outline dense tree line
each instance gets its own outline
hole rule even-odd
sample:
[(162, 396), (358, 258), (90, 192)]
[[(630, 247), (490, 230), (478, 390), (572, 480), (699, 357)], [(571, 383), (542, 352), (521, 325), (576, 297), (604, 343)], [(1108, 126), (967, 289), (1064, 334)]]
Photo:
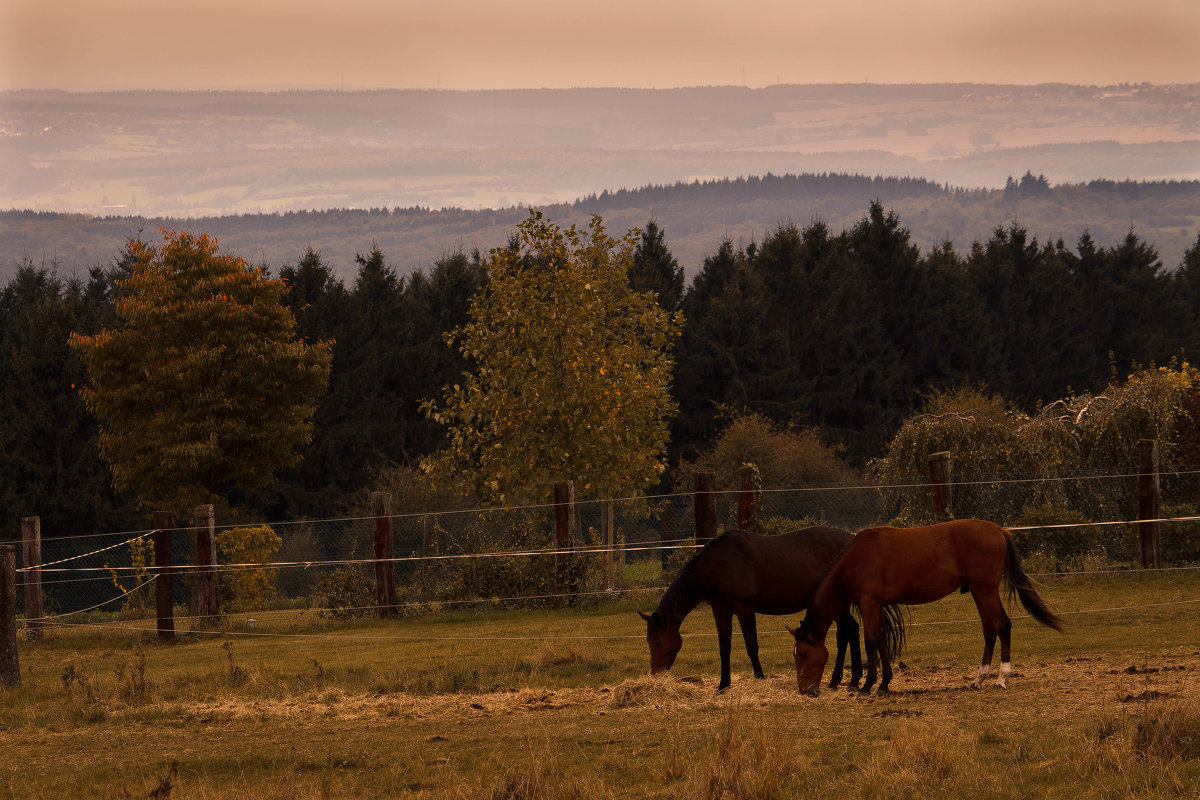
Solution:
[(921, 404), (922, 393), (949, 385), (981, 382), (1025, 409), (1053, 400), (1068, 392), (1100, 389), (1118, 371), (1200, 353), (1200, 286), (1197, 274), (1199, 241), (1177, 270), (1165, 270), (1154, 250), (1132, 232), (1111, 249), (1097, 245), (1085, 231), (1073, 249), (1061, 242), (1040, 243), (1019, 226), (998, 229), (964, 255), (946, 243), (921, 255), (897, 217), (876, 203), (859, 223), (837, 235), (819, 221), (804, 228), (782, 225), (761, 243), (737, 249), (728, 241), (704, 263), (682, 304), (687, 321), (675, 380), (681, 403), (674, 444), (682, 449), (712, 437), (717, 406), (743, 406), (779, 422), (799, 420), (819, 427), (858, 464), (879, 454), (903, 419)]
[[(1200, 212), (1200, 181), (1094, 181), (1088, 184), (1040, 185), (1035, 176), (1013, 178), (1017, 191), (954, 188), (919, 178), (890, 178), (835, 174), (768, 175), (652, 186), (610, 192), (543, 209), (549, 217), (563, 223), (585, 224), (588, 214), (599, 213), (613, 231), (643, 225), (650, 213), (669, 231), (673, 248), (691, 277), (722, 236), (761, 239), (782, 220), (805, 223), (817, 215), (838, 230), (854, 225), (875, 199), (898, 213), (923, 251), (946, 239), (967, 250), (973, 240), (987, 237), (996, 223), (1016, 218), (1033, 235), (1054, 237), (1088, 228), (1099, 242), (1115, 242), (1134, 225), (1173, 268), (1189, 245), (1193, 220)], [(356, 252), (377, 241), (400, 276), (410, 271), (413, 264), (430, 264), (448, 248), (485, 249), (504, 244), (505, 236), (525, 217), (527, 209), (466, 210), (393, 207), (319, 210), (175, 220), (124, 216), (105, 217), (32, 211), (0, 211), (0, 281), (11, 279), (13, 266), (28, 254), (38, 263), (58, 260), (64, 274), (87, 274), (87, 267), (109, 259), (129, 236), (163, 227), (207, 233), (218, 238), (224, 247), (254, 261), (264, 260), (278, 266), (298, 257), (306, 243), (317, 247), (342, 279), (353, 281)]]
[[(1200, 354), (1200, 240), (1175, 269), (1165, 269), (1154, 249), (1132, 232), (1112, 248), (1099, 245), (1086, 232), (1073, 244), (1039, 241), (1018, 225), (1001, 228), (963, 253), (947, 243), (921, 252), (896, 214), (877, 202), (860, 221), (840, 232), (821, 222), (780, 225), (759, 243), (720, 242), (688, 287), (662, 227), (648, 224), (633, 254), (629, 283), (639, 291), (655, 292), (662, 307), (684, 312), (684, 329), (677, 343), (674, 396), (680, 410), (671, 427), (670, 460), (691, 459), (716, 439), (730, 411), (749, 411), (766, 421), (810, 427), (858, 466), (883, 454), (890, 439), (931, 390), (978, 383), (1028, 411), (1072, 392), (1096, 391), (1129, 368)], [(354, 280), (342, 280), (320, 252), (310, 249), (279, 270), (301, 338), (335, 341), (329, 388), (314, 416), (315, 435), (298, 465), (281, 473), (272, 487), (242, 493), (233, 499), (248, 515), (272, 518), (331, 516), (346, 512), (388, 465), (411, 463), (440, 447), (444, 434), (419, 408), (459, 376), (465, 365), (444, 334), (466, 323), (470, 300), (488, 281), (488, 258), (452, 252), (427, 269), (401, 275), (378, 247), (357, 256)], [(77, 392), (84, 366), (66, 347), (70, 333), (91, 334), (111, 323), (116, 283), (131, 267), (120, 261), (70, 280), (26, 260), (0, 293), (0, 390), (6, 415), (0, 422), (0, 507), (6, 508), (3, 535), (16, 535), (20, 515), (39, 514), (47, 531), (59, 535), (125, 528), (137, 522), (132, 499), (116, 493), (96, 450), (96, 428)]]

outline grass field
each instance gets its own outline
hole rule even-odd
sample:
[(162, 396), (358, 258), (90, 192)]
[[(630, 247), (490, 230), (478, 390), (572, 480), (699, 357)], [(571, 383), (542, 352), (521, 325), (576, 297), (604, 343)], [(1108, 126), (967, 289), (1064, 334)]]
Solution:
[(717, 656), (711, 616), (701, 607), (684, 623), (685, 647), (672, 673), (651, 678), (638, 608), (652, 608), (658, 597), (647, 596), (582, 610), (480, 613), (335, 624), (308, 610), (232, 618), (225, 632), (182, 636), (165, 646), (134, 626), (58, 629), (20, 647), (22, 686), (0, 694), (0, 795), (7, 798), (156, 797), (219, 799), (441, 797), (468, 798), (711, 797), (733, 798), (1199, 797), (1200, 784), (1200, 572), (1176, 571), (1041, 579), (1040, 593), (1068, 622), (1063, 635), (1016, 617), (1010, 688), (969, 691), (982, 645), (971, 599), (957, 596), (912, 611), (907, 647), (888, 696), (864, 698), (828, 689), (815, 699), (798, 695), (784, 618), (759, 617), (766, 681), (755, 681), (735, 635), (733, 687), (716, 696)]

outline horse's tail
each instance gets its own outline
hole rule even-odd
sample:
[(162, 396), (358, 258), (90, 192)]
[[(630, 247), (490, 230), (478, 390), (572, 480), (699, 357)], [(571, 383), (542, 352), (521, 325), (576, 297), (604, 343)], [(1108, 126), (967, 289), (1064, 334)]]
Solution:
[(897, 662), (904, 646), (906, 635), (904, 606), (896, 604), (883, 606), (881, 614), (881, 629), (883, 641), (883, 649), (890, 663)]
[(1011, 534), (1005, 530), (1006, 549), (1005, 566), (1004, 571), (1010, 598), (1015, 594), (1032, 617), (1045, 626), (1062, 631), (1062, 620), (1054, 614), (1033, 588), (1030, 578), (1024, 571)]

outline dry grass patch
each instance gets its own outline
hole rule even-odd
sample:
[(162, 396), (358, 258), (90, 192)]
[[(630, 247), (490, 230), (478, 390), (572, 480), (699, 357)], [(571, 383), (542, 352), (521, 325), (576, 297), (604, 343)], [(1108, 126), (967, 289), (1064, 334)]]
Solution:
[[(691, 764), (685, 780), (678, 789), (677, 796), (681, 798), (711, 798), (715, 800), (764, 800), (795, 796), (798, 781), (811, 767), (811, 761), (801, 751), (801, 741), (786, 734), (782, 728), (766, 724), (762, 719), (750, 721), (736, 701), (728, 709), (724, 723), (706, 749), (698, 753), (691, 753)], [(667, 763), (680, 759), (667, 752)]]
[(682, 706), (692, 705), (711, 694), (711, 690), (705, 690), (701, 682), (693, 679), (678, 680), (669, 671), (652, 676), (647, 675), (625, 680), (611, 689), (607, 705), (613, 709), (623, 709), (632, 708), (661, 710), (670, 709), (678, 709)]

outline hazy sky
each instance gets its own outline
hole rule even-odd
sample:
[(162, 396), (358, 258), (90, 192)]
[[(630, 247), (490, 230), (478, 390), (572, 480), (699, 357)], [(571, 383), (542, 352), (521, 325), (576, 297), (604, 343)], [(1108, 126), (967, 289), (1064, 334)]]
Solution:
[(703, 85), (844, 82), (959, 82), (1018, 83), (1062, 82), (1083, 84), (1200, 82), (1200, 0), (826, 0), (821, 4), (791, 0), (179, 0), (0, 0), (0, 88), (55, 88), (80, 91), (132, 88), (524, 88), (589, 86), (666, 87)]

